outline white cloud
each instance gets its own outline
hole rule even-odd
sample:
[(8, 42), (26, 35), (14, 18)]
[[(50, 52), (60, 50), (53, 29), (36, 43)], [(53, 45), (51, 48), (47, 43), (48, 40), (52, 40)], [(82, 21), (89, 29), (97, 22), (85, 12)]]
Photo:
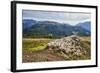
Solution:
[(86, 21), (90, 21), (91, 17), (91, 14), (90, 13), (86, 13), (72, 12), (59, 12), (55, 11), (57, 12), (46, 11), (42, 11), (28, 10), (23, 10), (23, 19), (33, 19), (45, 21), (45, 20), (56, 21), (62, 23), (68, 23), (72, 25), (74, 25), (80, 22)]

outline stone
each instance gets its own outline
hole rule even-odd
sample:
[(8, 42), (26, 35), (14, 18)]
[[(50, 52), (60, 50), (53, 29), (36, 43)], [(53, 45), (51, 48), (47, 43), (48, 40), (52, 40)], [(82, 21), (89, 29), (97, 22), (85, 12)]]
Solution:
[[(72, 36), (64, 37), (60, 39), (57, 39), (53, 41), (48, 43), (47, 47), (48, 46), (48, 49), (52, 49), (52, 50), (58, 50), (65, 53), (65, 54), (69, 54), (72, 53), (73, 55), (76, 55), (79, 56), (83, 54), (83, 52), (86, 53), (86, 51), (83, 49), (83, 47), (81, 47), (81, 43), (83, 42), (81, 41), (80, 37), (76, 35), (72, 35)], [(85, 52), (84, 51), (85, 51)]]

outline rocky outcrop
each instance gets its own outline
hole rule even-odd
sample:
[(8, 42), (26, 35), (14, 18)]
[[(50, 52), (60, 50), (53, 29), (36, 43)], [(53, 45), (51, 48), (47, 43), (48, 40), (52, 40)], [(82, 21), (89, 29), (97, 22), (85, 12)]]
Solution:
[(83, 48), (82, 43), (82, 41), (79, 36), (75, 35), (72, 35), (72, 36), (65, 37), (60, 39), (57, 39), (49, 43), (48, 44), (48, 49), (51, 50), (58, 52), (62, 52), (67, 55), (70, 54), (76, 56), (74, 55), (79, 56), (81, 56), (86, 54), (88, 52)]

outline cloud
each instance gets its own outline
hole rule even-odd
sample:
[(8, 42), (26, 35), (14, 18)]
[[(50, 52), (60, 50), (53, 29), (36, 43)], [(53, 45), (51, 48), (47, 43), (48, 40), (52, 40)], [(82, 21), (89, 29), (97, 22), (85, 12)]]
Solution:
[(91, 14), (90, 13), (86, 13), (72, 12), (60, 12), (54, 11), (56, 12), (52, 11), (44, 11), (30, 10), (23, 10), (22, 15), (23, 13), (23, 19), (31, 19), (42, 20), (42, 21), (46, 20), (55, 21), (63, 23), (68, 23), (72, 25), (74, 25), (80, 22), (85, 21), (90, 21), (91, 17)]

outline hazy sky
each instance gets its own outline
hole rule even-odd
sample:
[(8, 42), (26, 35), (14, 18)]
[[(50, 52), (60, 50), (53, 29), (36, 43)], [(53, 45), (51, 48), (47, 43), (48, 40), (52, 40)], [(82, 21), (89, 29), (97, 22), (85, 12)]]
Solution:
[(91, 17), (91, 14), (90, 13), (86, 13), (72, 12), (57, 12), (59, 11), (55, 12), (47, 11), (43, 11), (29, 10), (23, 10), (22, 15), (23, 13), (23, 19), (32, 19), (40, 21), (47, 21), (45, 20), (50, 21), (56, 21), (62, 23), (68, 23), (72, 25), (74, 25), (80, 22), (89, 21), (90, 21)]

